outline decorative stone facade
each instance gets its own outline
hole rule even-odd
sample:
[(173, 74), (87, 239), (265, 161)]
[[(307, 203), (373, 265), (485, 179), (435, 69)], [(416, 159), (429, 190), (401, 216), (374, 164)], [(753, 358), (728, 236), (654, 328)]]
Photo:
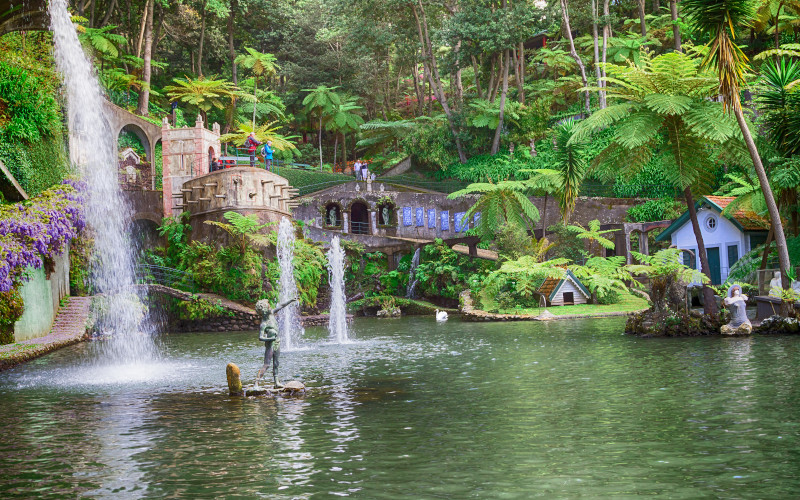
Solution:
[(220, 124), (214, 123), (211, 131), (205, 128), (202, 118), (198, 115), (195, 127), (171, 128), (166, 119), (162, 122), (163, 186), (163, 212), (165, 216), (172, 216), (179, 215), (182, 209), (181, 202), (183, 195), (182, 190), (184, 182), (209, 173), (211, 159), (215, 156), (219, 156), (221, 148), (220, 141)]

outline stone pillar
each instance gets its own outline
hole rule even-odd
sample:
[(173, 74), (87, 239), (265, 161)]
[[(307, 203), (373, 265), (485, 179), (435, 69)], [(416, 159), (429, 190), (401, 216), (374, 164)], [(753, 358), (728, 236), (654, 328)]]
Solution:
[[(173, 190), (169, 159), (170, 149), (170, 142), (167, 138), (170, 127), (169, 123), (166, 117), (162, 121), (162, 195), (163, 217), (172, 217), (173, 197), (172, 199)], [(153, 170), (155, 169), (154, 165)]]
[(639, 234), (639, 253), (645, 255), (649, 255), (649, 248), (648, 233), (641, 231)]
[(388, 252), (387, 250), (387, 267), (388, 271), (392, 271), (396, 269), (396, 262), (394, 256), (394, 252)]
[(372, 192), (372, 182), (371, 177), (367, 177), (366, 184), (366, 191), (368, 192)]
[(614, 231), (614, 244), (615, 242), (614, 252), (616, 256), (627, 256), (626, 245), (625, 247), (626, 240), (624, 230)]
[(374, 211), (369, 211), (370, 220), (371, 232), (373, 235), (377, 234), (377, 212), (373, 210)]
[(624, 253), (626, 261), (626, 264), (631, 265), (631, 256), (630, 252), (631, 250), (630, 233), (623, 229), (624, 233)]
[(346, 211), (342, 211), (342, 233), (347, 234), (349, 230), (349, 215)]

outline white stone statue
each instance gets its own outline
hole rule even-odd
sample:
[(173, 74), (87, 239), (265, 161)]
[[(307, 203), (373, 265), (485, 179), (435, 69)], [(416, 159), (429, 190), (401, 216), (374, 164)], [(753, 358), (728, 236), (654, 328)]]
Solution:
[(729, 289), (727, 296), (722, 302), (729, 311), (731, 316), (728, 324), (722, 326), (720, 332), (724, 335), (749, 335), (752, 331), (752, 326), (746, 314), (746, 302), (749, 298), (741, 293), (741, 289), (739, 285), (732, 285)]
[(772, 280), (770, 281), (769, 296), (776, 297), (781, 297), (783, 292), (781, 275), (780, 271), (775, 271)]

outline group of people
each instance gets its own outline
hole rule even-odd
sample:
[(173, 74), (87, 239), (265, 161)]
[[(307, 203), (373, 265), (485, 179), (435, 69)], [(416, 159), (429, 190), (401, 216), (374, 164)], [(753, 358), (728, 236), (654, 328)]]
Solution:
[(363, 180), (372, 179), (374, 180), (375, 176), (369, 172), (367, 163), (357, 160), (354, 164), (354, 173), (356, 177), (356, 180)]

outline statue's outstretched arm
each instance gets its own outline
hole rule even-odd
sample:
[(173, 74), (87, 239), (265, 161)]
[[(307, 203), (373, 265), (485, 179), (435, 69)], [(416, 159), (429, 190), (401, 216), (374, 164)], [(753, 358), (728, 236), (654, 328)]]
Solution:
[(296, 297), (295, 299), (291, 299), (286, 301), (279, 304), (273, 309), (273, 313), (276, 313), (293, 302), (297, 301)]

